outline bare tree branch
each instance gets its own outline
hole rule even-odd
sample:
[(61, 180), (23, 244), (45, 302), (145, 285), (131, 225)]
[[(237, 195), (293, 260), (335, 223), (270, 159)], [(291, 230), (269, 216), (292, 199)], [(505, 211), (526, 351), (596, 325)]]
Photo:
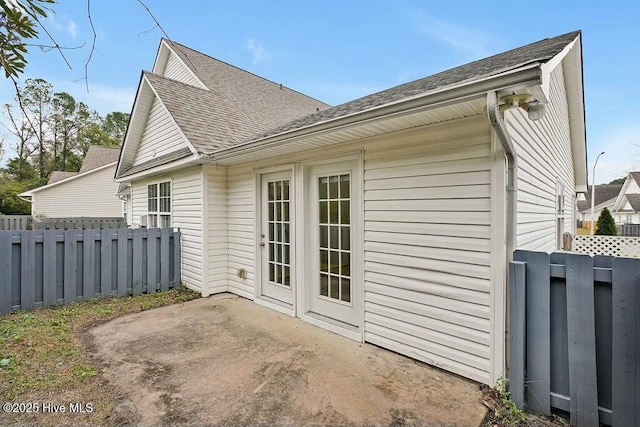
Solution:
[(81, 45), (68, 47), (62, 46), (56, 46), (40, 44), (25, 44), (25, 46), (34, 47), (36, 47), (40, 49), (44, 52), (48, 52), (54, 49), (71, 50), (75, 50), (83, 48), (86, 44), (86, 42)]
[(139, 4), (143, 6), (156, 24), (156, 25), (162, 32), (167, 39), (171, 40), (170, 38), (154, 15), (151, 11), (142, 0), (138, 0)]
[(85, 80), (87, 92), (89, 92), (88, 73), (88, 67), (92, 58), (95, 48), (97, 36), (92, 18), (91, 13), (90, 0), (87, 0), (87, 11), (89, 23), (90, 23), (93, 35), (92, 42), (92, 46), (89, 55), (85, 64)]
[(58, 50), (61, 56), (69, 68), (70, 69), (72, 69), (72, 67), (65, 55), (62, 49), (54, 38), (40, 20), (34, 10), (32, 10), (32, 17), (39, 25), (47, 35), (52, 42), (53, 42), (54, 46), (53, 48)]

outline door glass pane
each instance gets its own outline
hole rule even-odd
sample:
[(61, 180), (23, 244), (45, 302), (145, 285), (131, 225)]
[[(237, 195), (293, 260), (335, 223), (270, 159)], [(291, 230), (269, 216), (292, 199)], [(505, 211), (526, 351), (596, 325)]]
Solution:
[(275, 181), (275, 200), (281, 200), (282, 196), (282, 186), (281, 181), (277, 181), (276, 183)]
[(332, 175), (318, 178), (319, 240), (319, 267), (320, 273), (319, 294), (332, 299), (351, 303), (351, 267), (350, 263), (351, 259), (350, 223), (351, 217), (350, 190), (350, 174)]
[(285, 221), (289, 221), (289, 202), (285, 202), (284, 204), (283, 202), (283, 220)]
[(282, 219), (282, 208), (281, 203), (277, 202), (275, 202), (275, 220), (277, 221), (281, 221)]
[(290, 267), (286, 266), (284, 268), (284, 285), (286, 286), (290, 286)]
[(283, 185), (282, 196), (283, 200), (289, 200), (289, 180), (285, 180), (283, 181)]
[(275, 183), (273, 182), (269, 182), (268, 185), (268, 200), (274, 200), (275, 192)]
[(283, 226), (283, 242), (288, 243), (290, 242), (290, 224), (286, 223), (284, 223)]
[(290, 245), (285, 245), (284, 244), (283, 249), (284, 264), (289, 265), (290, 265)]
[(286, 286), (291, 286), (290, 267), (290, 248), (291, 232), (289, 219), (290, 215), (289, 209), (291, 203), (281, 201), (289, 199), (289, 180), (279, 180), (267, 183), (268, 190), (267, 192), (268, 198), (267, 202), (268, 218), (268, 236), (269, 244), (268, 246), (269, 280), (274, 283)]

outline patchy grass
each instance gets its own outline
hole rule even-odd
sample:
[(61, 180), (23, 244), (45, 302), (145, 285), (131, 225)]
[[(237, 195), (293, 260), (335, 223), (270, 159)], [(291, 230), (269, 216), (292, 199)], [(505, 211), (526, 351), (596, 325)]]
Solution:
[[(18, 415), (0, 412), (0, 425), (34, 423), (41, 425), (54, 425), (74, 423), (87, 424), (118, 424), (119, 420), (112, 414), (118, 392), (111, 389), (101, 377), (102, 368), (87, 352), (81, 341), (82, 332), (91, 327), (108, 321), (116, 317), (195, 299), (200, 295), (186, 288), (181, 287), (170, 291), (125, 298), (96, 299), (67, 306), (36, 310), (31, 312), (17, 312), (0, 316), (0, 405), (9, 402), (22, 403), (33, 402), (32, 409), (37, 403), (38, 413)], [(93, 411), (89, 414), (59, 414), (43, 413), (43, 403), (67, 404), (76, 402), (93, 404)]]
[(588, 235), (590, 234), (590, 230), (586, 228), (577, 228), (576, 230), (576, 234), (579, 235)]

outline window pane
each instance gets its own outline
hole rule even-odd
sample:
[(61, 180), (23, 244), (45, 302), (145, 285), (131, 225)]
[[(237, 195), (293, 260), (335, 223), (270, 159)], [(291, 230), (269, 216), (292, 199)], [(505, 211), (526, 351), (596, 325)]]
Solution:
[(328, 223), (328, 202), (324, 201), (320, 201), (322, 202), (319, 202), (319, 221), (322, 225)]
[(323, 248), (327, 248), (328, 246), (328, 227), (326, 226), (320, 226), (320, 247)]
[(277, 181), (276, 183), (275, 181), (275, 200), (281, 200), (282, 198), (282, 185), (281, 181)]
[(327, 199), (328, 192), (327, 191), (328, 178), (326, 177), (321, 177), (318, 182), (319, 190), (319, 199)]
[(334, 299), (339, 299), (339, 277), (335, 276), (331, 276), (329, 277), (330, 283), (330, 297)]
[(161, 227), (165, 228), (169, 228), (171, 225), (171, 219), (170, 215), (161, 215)]
[(282, 277), (282, 269), (281, 265), (276, 265), (275, 268), (276, 275), (275, 282), (277, 283), (281, 283), (283, 282)]
[(282, 207), (280, 202), (275, 202), (276, 220), (277, 221), (281, 221), (282, 219)]
[(153, 184), (148, 186), (148, 197), (157, 197), (157, 185), (155, 184)]
[(350, 176), (348, 175), (341, 175), (340, 178), (340, 198), (350, 198), (350, 185), (349, 187), (350, 180)]
[(274, 231), (275, 231), (274, 228), (275, 228), (273, 223), (270, 223), (269, 226), (269, 241), (273, 241), (275, 240)]
[(170, 206), (170, 199), (168, 198), (163, 198), (161, 199), (160, 200), (160, 211), (163, 212), (169, 212), (171, 211)]
[(290, 268), (285, 266), (284, 269), (284, 285), (286, 286), (290, 286)]
[(283, 183), (283, 191), (282, 189), (283, 200), (289, 200), (289, 180), (284, 180)]
[(335, 274), (339, 274), (340, 263), (339, 258), (339, 252), (335, 251), (331, 251), (329, 252), (330, 256), (330, 259), (329, 272)]
[(148, 212), (157, 212), (157, 199), (155, 198), (149, 198), (148, 201)]
[(345, 302), (350, 302), (351, 298), (350, 297), (350, 279), (341, 278), (341, 300)]
[(160, 196), (170, 196), (170, 182), (165, 182), (160, 184)]
[(340, 204), (340, 208), (341, 224), (350, 224), (350, 201), (346, 200), (348, 201), (341, 201)]
[(280, 244), (276, 244), (276, 261), (280, 263), (281, 261), (282, 263), (282, 245)]
[(324, 272), (328, 272), (328, 251), (326, 250), (320, 250), (320, 271)]
[(270, 202), (268, 203), (269, 217), (269, 221), (274, 221), (275, 219), (275, 206), (274, 202)]
[(330, 215), (330, 223), (333, 224), (338, 224), (338, 207), (339, 205), (337, 201), (331, 201), (330, 204), (330, 212), (329, 217)]
[(342, 252), (341, 255), (341, 270), (340, 274), (343, 276), (350, 276), (350, 253), (346, 252)]
[(330, 244), (330, 248), (335, 249), (339, 249), (339, 226), (331, 226), (330, 229), (330, 237), (329, 242)]
[(278, 223), (276, 225), (276, 233), (275, 240), (279, 242), (282, 242), (282, 224)]
[(328, 276), (325, 274), (320, 273), (320, 295), (324, 296), (328, 296)]
[(331, 199), (335, 199), (338, 198), (338, 183), (339, 177), (337, 176), (330, 176), (329, 179), (329, 195)]
[(275, 246), (273, 243), (269, 243), (269, 260), (271, 261), (275, 261)]
[(273, 263), (269, 263), (269, 281), (273, 282), (275, 279), (275, 270), (274, 265)]
[(283, 205), (283, 220), (285, 221), (289, 221), (289, 202), (284, 202)]
[(283, 246), (284, 254), (284, 263), (288, 265), (290, 265), (290, 247), (289, 245), (285, 245)]
[(344, 250), (350, 250), (350, 227), (341, 227), (341, 249)]
[(290, 224), (286, 223), (284, 223), (283, 226), (283, 242), (288, 243), (290, 242)]

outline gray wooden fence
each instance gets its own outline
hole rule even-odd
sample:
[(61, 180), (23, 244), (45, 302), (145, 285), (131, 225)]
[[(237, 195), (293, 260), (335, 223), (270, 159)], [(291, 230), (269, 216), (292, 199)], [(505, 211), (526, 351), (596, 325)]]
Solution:
[(525, 406), (535, 412), (547, 415), (558, 412), (570, 415), (571, 426), (597, 426), (603, 424), (619, 427), (640, 425), (640, 260), (636, 259), (561, 253), (550, 254), (517, 250), (509, 267), (510, 331), (509, 383), (512, 399), (520, 407)]
[(41, 230), (59, 229), (61, 230), (74, 229), (78, 230), (91, 229), (112, 229), (127, 228), (126, 220), (122, 217), (71, 217), (69, 218), (47, 218), (37, 220), (34, 224), (34, 229)]
[(619, 224), (621, 225), (617, 225), (617, 229), (619, 237), (620, 236), (640, 236), (640, 224)]
[(32, 217), (29, 215), (0, 215), (0, 231), (5, 230), (26, 230), (31, 229), (32, 223)]
[(27, 311), (56, 304), (67, 304), (96, 297), (138, 295), (142, 293), (168, 290), (181, 284), (180, 252), (180, 232), (168, 229), (133, 229), (0, 231), (0, 314), (19, 309)]

